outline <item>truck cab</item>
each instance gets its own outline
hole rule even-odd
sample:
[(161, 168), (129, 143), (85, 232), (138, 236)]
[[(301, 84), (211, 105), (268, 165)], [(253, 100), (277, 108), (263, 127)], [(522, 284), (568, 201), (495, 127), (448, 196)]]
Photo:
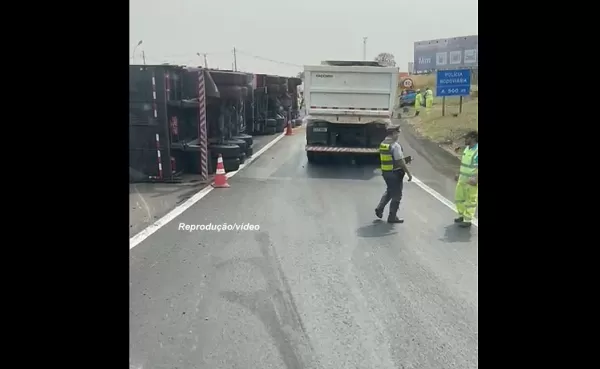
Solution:
[(374, 155), (379, 153), (379, 145), (386, 135), (386, 128), (390, 125), (395, 103), (398, 77), (398, 69), (393, 67), (383, 67), (376, 62), (360, 61), (326, 61), (317, 66), (304, 66), (304, 96), (307, 115), (306, 138), (306, 151), (309, 162), (313, 162), (317, 156), (347, 153), (365, 155)]

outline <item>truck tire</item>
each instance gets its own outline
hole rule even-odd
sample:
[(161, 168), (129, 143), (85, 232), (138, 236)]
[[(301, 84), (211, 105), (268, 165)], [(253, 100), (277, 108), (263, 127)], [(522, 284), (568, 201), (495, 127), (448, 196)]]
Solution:
[(224, 160), (224, 165), (226, 173), (227, 172), (237, 171), (239, 168), (241, 164), (240, 159), (238, 158), (229, 158), (231, 159)]
[(275, 127), (277, 126), (277, 122), (276, 119), (267, 119), (265, 123), (265, 126), (268, 127)]
[[(235, 157), (237, 158), (231, 158), (223, 159), (223, 162), (224, 168), (227, 173), (230, 172), (238, 170), (240, 165), (241, 165), (239, 157)], [(217, 158), (212, 158), (211, 161), (211, 166), (212, 168), (216, 168), (217, 164)]]
[(266, 126), (264, 130), (265, 134), (267, 135), (271, 135), (276, 133), (276, 127), (272, 126)]
[(247, 149), (247, 145), (246, 140), (233, 138), (228, 140), (222, 140), (222, 141), (217, 138), (210, 138), (212, 139), (208, 139), (209, 146), (212, 145), (217, 145), (221, 144), (228, 145), (235, 145), (240, 146), (241, 151), (245, 151), (246, 147)]
[(240, 162), (240, 164), (243, 164), (245, 161), (247, 157), (246, 153), (244, 152), (242, 152), (238, 158), (239, 158)]
[(248, 149), (247, 147), (246, 153), (246, 157), (248, 158), (252, 156), (254, 154), (253, 147), (249, 147)]
[(283, 118), (277, 118), (276, 121), (277, 122), (276, 127), (276, 132), (284, 132), (285, 128), (285, 119)]
[(317, 163), (318, 161), (317, 153), (313, 152), (308, 152), (306, 153), (307, 157), (308, 163), (313, 164)]
[(228, 140), (223, 140), (223, 143), (226, 144), (231, 145), (235, 145), (239, 146), (240, 150), (240, 153), (244, 153), (247, 148), (247, 144), (246, 141), (242, 140), (234, 139), (230, 139)]
[(221, 154), (223, 158), (237, 158), (241, 151), (238, 145), (217, 144), (213, 144), (208, 146), (208, 148), (211, 153), (211, 157), (216, 158), (218, 157), (218, 154)]
[(247, 147), (248, 147), (252, 146), (253, 142), (253, 137), (249, 135), (245, 134), (239, 134), (241, 135), (233, 136), (232, 139), (238, 140), (242, 140), (246, 142)]

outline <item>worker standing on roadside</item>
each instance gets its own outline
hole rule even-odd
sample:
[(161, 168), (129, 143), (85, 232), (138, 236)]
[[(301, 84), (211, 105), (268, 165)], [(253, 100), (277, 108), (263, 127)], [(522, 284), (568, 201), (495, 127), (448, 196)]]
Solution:
[(415, 116), (418, 116), (420, 112), (420, 109), (423, 104), (423, 97), (419, 88), (416, 90), (415, 103)]
[(432, 90), (428, 87), (427, 86), (425, 93), (425, 105), (427, 109), (431, 108), (433, 104), (433, 94)]
[(387, 136), (380, 145), (380, 158), (382, 174), (384, 180), (386, 184), (386, 189), (375, 211), (376, 216), (381, 219), (386, 205), (391, 201), (387, 223), (404, 223), (403, 219), (398, 218), (397, 214), (402, 196), (403, 188), (403, 180), (405, 173), (408, 177), (408, 181), (412, 181), (412, 176), (405, 163), (402, 147), (397, 141), (401, 127), (396, 126), (387, 128)]
[(471, 226), (471, 222), (475, 215), (478, 197), (478, 135), (477, 131), (470, 131), (465, 136), (465, 148), (463, 152), (459, 174), (456, 177), (458, 182), (456, 187), (455, 198), (455, 203), (459, 217), (453, 220), (461, 227), (467, 228)]

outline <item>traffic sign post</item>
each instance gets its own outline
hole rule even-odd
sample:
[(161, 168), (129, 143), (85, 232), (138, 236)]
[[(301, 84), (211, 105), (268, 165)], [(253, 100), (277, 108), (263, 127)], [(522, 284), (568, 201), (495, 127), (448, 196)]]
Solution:
[(459, 112), (462, 113), (462, 96), (470, 96), (471, 80), (471, 71), (468, 69), (463, 69), (461, 70), (443, 70), (437, 71), (436, 86), (436, 95), (443, 98), (442, 115), (445, 115), (445, 97), (452, 96), (460, 96), (460, 103)]
[(412, 89), (414, 85), (413, 80), (411, 78), (407, 78), (402, 81), (403, 88), (404, 87), (406, 89)]

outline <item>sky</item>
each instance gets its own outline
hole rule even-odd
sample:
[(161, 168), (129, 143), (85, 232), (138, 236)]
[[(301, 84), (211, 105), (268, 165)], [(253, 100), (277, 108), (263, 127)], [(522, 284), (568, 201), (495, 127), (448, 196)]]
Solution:
[[(141, 64), (143, 51), (147, 64), (169, 63), (195, 66), (204, 64), (203, 57), (196, 55), (206, 53), (209, 68), (232, 69), (234, 48), (236, 48), (237, 67), (239, 71), (287, 76), (295, 76), (306, 65), (320, 64), (321, 60), (363, 60), (363, 37), (367, 37), (367, 59), (372, 60), (381, 52), (393, 53), (400, 71), (408, 71), (408, 62), (413, 60), (413, 42), (418, 41), (478, 34), (478, 0), (370, 0), (366, 1), (330, 0), (130, 0), (130, 63)], [(135, 48), (140, 39), (142, 44)]]

